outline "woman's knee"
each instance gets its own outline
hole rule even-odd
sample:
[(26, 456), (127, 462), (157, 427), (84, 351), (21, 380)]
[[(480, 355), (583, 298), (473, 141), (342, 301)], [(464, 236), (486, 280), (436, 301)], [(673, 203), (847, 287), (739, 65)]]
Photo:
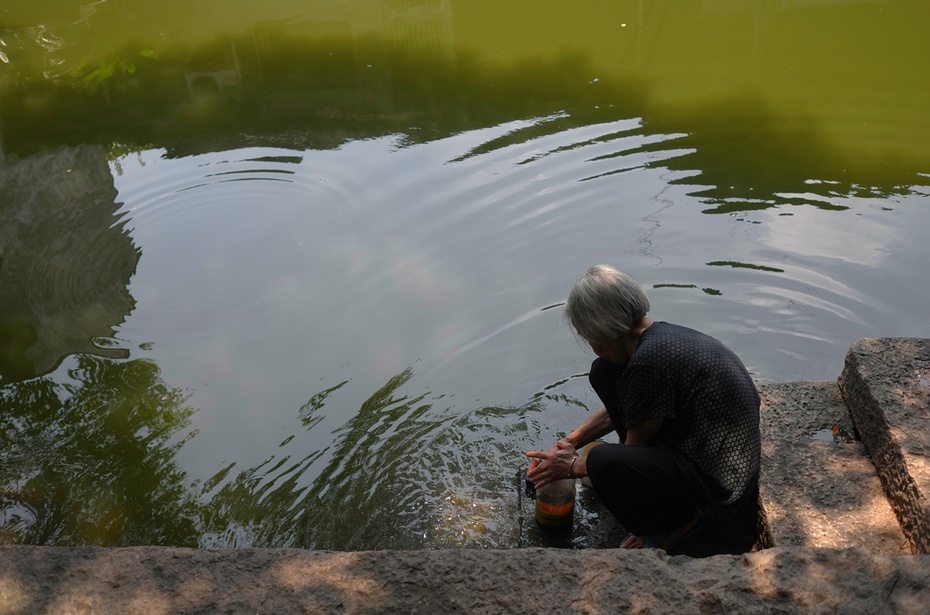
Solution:
[(622, 452), (616, 449), (623, 445), (606, 443), (591, 448), (588, 453), (586, 459), (586, 466), (587, 474), (591, 481), (596, 487), (599, 483), (603, 483), (605, 478), (609, 476), (617, 477), (619, 468), (617, 466), (618, 462), (622, 463)]
[(679, 474), (673, 463), (663, 451), (656, 447), (640, 447), (606, 443), (590, 449), (586, 462), (587, 472), (593, 484), (622, 484), (639, 489), (651, 490), (679, 487)]

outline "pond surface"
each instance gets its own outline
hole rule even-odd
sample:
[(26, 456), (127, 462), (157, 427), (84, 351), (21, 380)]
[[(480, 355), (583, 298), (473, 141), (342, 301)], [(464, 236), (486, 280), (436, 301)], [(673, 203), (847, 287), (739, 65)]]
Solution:
[[(609, 262), (637, 276), (653, 300), (651, 316), (714, 334), (740, 355), (758, 383), (837, 378), (849, 345), (866, 336), (930, 337), (930, 61), (925, 42), (930, 5), (922, 0), (667, 0), (599, 2), (406, 0), (93, 2), (13, 0), (0, 16), (0, 542), (52, 544), (163, 544), (212, 547), (283, 546), (334, 549), (504, 547), (550, 544), (526, 525), (530, 509), (519, 495), (524, 450), (549, 446), (597, 407), (585, 376), (593, 355), (574, 341), (560, 308), (573, 281), (591, 264)], [(589, 509), (580, 506), (573, 546), (585, 546)]]

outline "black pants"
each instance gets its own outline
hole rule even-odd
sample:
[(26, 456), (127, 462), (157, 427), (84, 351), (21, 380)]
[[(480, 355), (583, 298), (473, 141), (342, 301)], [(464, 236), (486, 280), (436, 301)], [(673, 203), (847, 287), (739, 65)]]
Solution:
[[(648, 446), (642, 447), (608, 443), (592, 448), (587, 457), (587, 471), (595, 490), (605, 506), (629, 532), (642, 536), (662, 534), (678, 529), (694, 517), (699, 499), (678, 465), (661, 446)], [(590, 370), (589, 381), (607, 410), (615, 426), (619, 426), (619, 401), (616, 384), (621, 368), (602, 359), (595, 359)], [(625, 440), (625, 432), (618, 429), (621, 441)]]

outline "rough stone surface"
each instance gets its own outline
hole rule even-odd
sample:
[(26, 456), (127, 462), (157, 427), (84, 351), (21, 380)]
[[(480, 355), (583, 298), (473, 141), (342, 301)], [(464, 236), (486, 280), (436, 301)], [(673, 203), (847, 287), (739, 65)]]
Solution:
[(876, 471), (861, 442), (854, 439), (850, 416), (835, 382), (803, 382), (760, 386), (762, 445), (760, 489), (768, 529), (774, 546), (800, 546), (839, 549), (861, 547), (875, 554), (901, 555), (909, 552), (908, 545), (890, 505), (883, 493)]
[(862, 339), (848, 351), (844, 369), (839, 379), (839, 386), (857, 428), (877, 470), (887, 496), (898, 518), (903, 531), (915, 553), (930, 553), (930, 431), (927, 426), (930, 415), (930, 340), (903, 338)]
[(293, 550), (242, 550), (214, 551), (145, 547), (116, 549), (7, 546), (0, 548), (0, 613), (20, 615), (217, 613), (343, 613), (347, 614), (470, 613), (638, 613), (681, 615), (715, 613), (868, 613), (873, 615), (924, 613), (930, 600), (930, 556), (879, 556), (861, 549), (835, 550), (776, 548), (752, 554), (695, 559), (669, 556), (657, 551), (528, 549), (485, 551), (322, 552)]

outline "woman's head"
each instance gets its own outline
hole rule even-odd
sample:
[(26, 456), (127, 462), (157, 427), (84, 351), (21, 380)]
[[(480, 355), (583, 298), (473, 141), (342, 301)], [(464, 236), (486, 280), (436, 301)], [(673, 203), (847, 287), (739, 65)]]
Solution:
[(565, 314), (576, 333), (587, 342), (599, 345), (611, 343), (619, 337), (640, 324), (650, 307), (648, 298), (639, 283), (629, 275), (608, 265), (597, 265), (588, 269), (572, 288), (566, 303)]

